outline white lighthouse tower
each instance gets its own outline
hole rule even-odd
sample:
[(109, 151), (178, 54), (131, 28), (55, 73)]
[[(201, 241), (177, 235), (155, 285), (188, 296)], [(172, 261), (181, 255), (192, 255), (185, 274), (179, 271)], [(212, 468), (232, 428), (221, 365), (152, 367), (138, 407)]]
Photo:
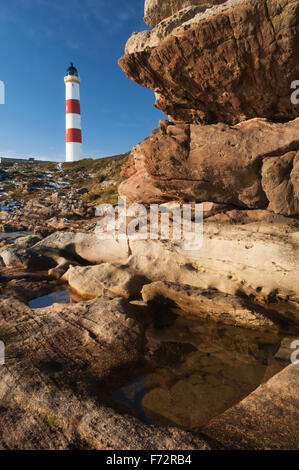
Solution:
[(81, 122), (80, 99), (80, 83), (81, 83), (78, 72), (72, 63), (67, 70), (67, 74), (64, 79), (66, 87), (66, 162), (72, 162), (80, 160), (82, 157), (82, 139)]

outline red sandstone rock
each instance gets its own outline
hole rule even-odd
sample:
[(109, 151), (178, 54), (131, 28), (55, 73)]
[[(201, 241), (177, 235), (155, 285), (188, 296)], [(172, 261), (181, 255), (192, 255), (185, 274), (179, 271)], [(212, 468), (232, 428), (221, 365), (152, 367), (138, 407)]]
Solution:
[[(223, 4), (209, 8), (204, 13), (200, 13), (193, 7), (195, 17), (179, 24), (180, 14), (158, 25), (154, 30), (136, 34), (130, 40), (130, 46), (126, 55), (120, 59), (119, 64), (129, 78), (141, 85), (152, 89), (156, 96), (156, 106), (173, 120), (197, 123), (202, 122), (207, 123), (224, 122), (232, 124), (255, 117), (265, 117), (271, 120), (289, 120), (299, 116), (299, 105), (291, 104), (291, 83), (299, 78), (299, 0), (231, 0)], [(167, 13), (152, 17), (153, 24)], [(174, 2), (178, 7), (187, 3)]]
[[(128, 177), (119, 187), (120, 196), (125, 196), (131, 201), (147, 203), (180, 199), (201, 202), (209, 201), (217, 203), (231, 204), (243, 208), (266, 208), (272, 200), (271, 210), (288, 215), (294, 214), (298, 209), (294, 191), (298, 191), (298, 165), (294, 166), (290, 177), (295, 190), (288, 195), (290, 209), (273, 202), (283, 195), (279, 194), (286, 189), (273, 182), (273, 178), (267, 179), (268, 158), (279, 165), (280, 158), (298, 146), (299, 119), (283, 124), (271, 123), (263, 119), (253, 119), (232, 127), (224, 124), (210, 125), (193, 125), (181, 124), (175, 125), (162, 121), (158, 130), (153, 131), (151, 135), (133, 150), (129, 164)], [(263, 160), (265, 165), (263, 172), (264, 184), (262, 185), (262, 171)]]

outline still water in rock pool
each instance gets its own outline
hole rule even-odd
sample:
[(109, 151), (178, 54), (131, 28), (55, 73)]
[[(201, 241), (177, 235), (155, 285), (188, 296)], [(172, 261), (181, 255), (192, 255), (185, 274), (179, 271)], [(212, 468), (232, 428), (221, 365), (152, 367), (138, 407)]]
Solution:
[(126, 405), (144, 421), (162, 425), (174, 425), (189, 429), (204, 426), (211, 419), (237, 403), (260, 385), (288, 365), (275, 357), (283, 337), (277, 335), (227, 326), (193, 316), (188, 317), (180, 312), (180, 315), (168, 315), (168, 321), (162, 316), (147, 329), (149, 372), (114, 392), (113, 399)]
[(39, 297), (30, 301), (28, 305), (32, 308), (42, 308), (50, 306), (55, 303), (66, 304), (70, 303), (70, 295), (68, 291), (69, 290), (60, 290), (62, 291), (53, 292), (47, 295)]
[[(123, 404), (144, 422), (162, 425), (173, 425), (188, 429), (204, 426), (213, 418), (240, 401), (259, 386), (288, 365), (286, 361), (279, 358), (277, 354), (283, 337), (275, 334), (223, 325), (217, 322), (186, 314), (178, 310), (170, 311), (162, 308), (154, 313), (150, 325), (146, 327), (147, 348), (146, 353), (147, 365), (143, 374), (113, 393), (113, 400)], [(46, 308), (54, 303), (67, 303), (74, 302), (68, 290), (62, 290), (30, 301), (30, 308)]]

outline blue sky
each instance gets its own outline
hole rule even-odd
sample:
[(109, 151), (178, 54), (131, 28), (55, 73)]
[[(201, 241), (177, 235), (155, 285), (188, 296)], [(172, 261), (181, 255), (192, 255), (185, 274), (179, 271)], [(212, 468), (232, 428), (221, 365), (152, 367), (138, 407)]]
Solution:
[(0, 106), (0, 156), (23, 157), (32, 157), (63, 162), (65, 149), (65, 129), (64, 76), (70, 60), (77, 66), (82, 80), (81, 89), (81, 102), (84, 157), (97, 158), (126, 152), (146, 137), (164, 115), (152, 106), (155, 100), (153, 92), (141, 87), (129, 80), (118, 66), (117, 61), (123, 54), (126, 41), (134, 31), (140, 31), (147, 28), (143, 21), (144, 0), (11, 0), (7, 2), (1, 2), (0, 21), (0, 78), (6, 85), (6, 104)]

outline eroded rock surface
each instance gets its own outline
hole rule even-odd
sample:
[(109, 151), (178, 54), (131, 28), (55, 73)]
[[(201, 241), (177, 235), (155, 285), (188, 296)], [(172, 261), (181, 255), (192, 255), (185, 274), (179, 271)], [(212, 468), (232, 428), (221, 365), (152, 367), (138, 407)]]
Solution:
[(140, 297), (140, 291), (145, 280), (140, 277), (129, 272), (124, 265), (123, 267), (113, 265), (109, 263), (103, 263), (97, 266), (79, 267), (70, 267), (63, 277), (63, 280), (67, 281), (72, 290), (73, 290), (83, 298), (93, 298), (105, 295), (112, 297), (122, 297), (126, 299)]
[(0, 300), (0, 334), (6, 346), (5, 366), (0, 366), (1, 385), (0, 390), (1, 411), (0, 430), (0, 449), (7, 449), (149, 449), (206, 449), (210, 447), (201, 437), (172, 428), (162, 428), (144, 425), (134, 417), (113, 410), (109, 405), (108, 394), (138, 372), (138, 364), (142, 363), (143, 331), (141, 325), (132, 317), (124, 300), (116, 299), (112, 301), (102, 299), (70, 306), (57, 305), (34, 311), (21, 302), (10, 299)]
[[(298, 105), (291, 104), (291, 83), (299, 77), (298, 55), (299, 15), (299, 0), (273, 0), (265, 2), (260, 0), (230, 0), (201, 13), (194, 11), (194, 17), (177, 25), (176, 14), (168, 20), (157, 25), (152, 32), (135, 34), (130, 41), (126, 55), (118, 61), (127, 76), (139, 84), (154, 90), (156, 97), (156, 106), (176, 121), (213, 123), (220, 121), (233, 124), (246, 119), (261, 117), (278, 120), (289, 120), (298, 116)], [(172, 3), (165, 1), (170, 9)], [(170, 28), (174, 21), (174, 29)]]
[(48, 250), (62, 250), (70, 255), (74, 255), (90, 263), (95, 263), (97, 264), (107, 262), (125, 263), (127, 261), (129, 254), (129, 250), (127, 240), (121, 240), (119, 241), (112, 239), (103, 240), (99, 238), (95, 232), (90, 233), (76, 232), (56, 232), (51, 235), (40, 242), (35, 247), (45, 252)]
[(254, 306), (244, 299), (221, 293), (213, 289), (205, 290), (185, 285), (158, 281), (144, 286), (142, 290), (142, 296), (144, 301), (148, 303), (158, 302), (167, 302), (176, 306), (182, 310), (190, 314), (195, 314), (207, 319), (211, 318), (224, 324), (254, 329), (280, 331), (284, 329), (291, 331), (291, 328), (279, 321), (278, 318), (266, 310), (256, 305)]
[[(204, 289), (214, 288), (221, 292), (233, 295), (243, 295), (264, 301), (281, 300), (298, 302), (299, 294), (297, 286), (298, 270), (299, 242), (298, 221), (269, 213), (268, 211), (248, 211), (247, 215), (242, 211), (230, 211), (225, 214), (218, 214), (206, 220), (203, 227), (203, 244), (201, 249), (190, 251), (184, 249), (184, 243), (173, 241), (137, 240), (130, 240), (131, 256), (129, 262), (130, 268), (154, 281), (164, 280), (181, 284), (186, 284)], [(298, 310), (294, 318), (290, 309), (290, 318), (298, 319)]]
[(266, 208), (285, 215), (298, 215), (298, 195), (299, 191), (298, 178), (297, 150), (299, 146), (299, 119), (283, 124), (272, 123), (263, 119), (253, 119), (232, 127), (224, 124), (210, 125), (189, 125), (185, 124), (173, 125), (161, 120), (159, 129), (155, 131), (132, 151), (130, 161), (126, 170), (127, 178), (119, 187), (120, 196), (125, 196), (131, 201), (144, 203), (163, 202), (178, 198), (188, 201), (224, 203), (243, 208)]
[(149, 27), (154, 27), (163, 20), (164, 20), (172, 16), (183, 8), (196, 5), (213, 5), (223, 3), (227, 0), (178, 0), (170, 2), (169, 0), (145, 0), (145, 15), (144, 20)]
[(284, 155), (279, 158), (275, 157), (268, 157), (263, 160), (262, 177), (262, 185), (269, 201), (268, 209), (280, 214), (289, 215), (299, 214), (299, 152), (293, 151)]

